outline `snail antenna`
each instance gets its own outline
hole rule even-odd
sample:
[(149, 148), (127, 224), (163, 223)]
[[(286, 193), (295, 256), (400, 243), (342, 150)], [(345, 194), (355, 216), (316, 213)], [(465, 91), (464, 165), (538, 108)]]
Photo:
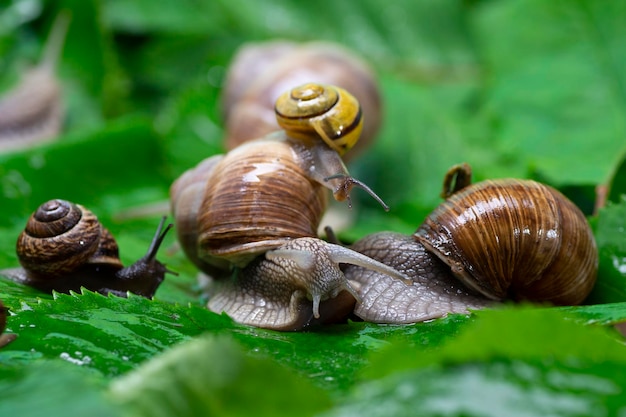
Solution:
[(341, 184), (334, 192), (336, 194), (344, 195), (346, 200), (348, 201), (348, 205), (351, 209), (351, 203), (349, 195), (350, 191), (353, 187), (357, 187), (364, 190), (366, 192), (378, 202), (382, 206), (385, 211), (389, 211), (389, 207), (371, 188), (361, 181), (343, 173), (338, 173), (324, 178), (324, 181), (329, 181), (335, 179), (342, 179), (343, 181)]

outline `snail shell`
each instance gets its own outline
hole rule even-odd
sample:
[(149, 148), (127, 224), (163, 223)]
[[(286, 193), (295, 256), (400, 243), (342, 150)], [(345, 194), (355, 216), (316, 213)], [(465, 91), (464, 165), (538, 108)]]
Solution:
[[(354, 312), (365, 320), (381, 322), (414, 322), (442, 316), (452, 312), (460, 313), (488, 305), (490, 300), (524, 300), (561, 305), (581, 304), (595, 284), (598, 264), (598, 253), (592, 232), (582, 212), (569, 200), (558, 191), (546, 185), (528, 180), (503, 179), (477, 183), (455, 192), (429, 215), (412, 237), (400, 237), (396, 235), (376, 234), (356, 243), (354, 249), (391, 266), (411, 277), (415, 281), (409, 290), (385, 276), (354, 271), (349, 266), (345, 272), (348, 279), (360, 282), (362, 304)], [(388, 313), (393, 305), (396, 311)]]
[(504, 179), (484, 182), (468, 187), (455, 194), (436, 209), (415, 233), (415, 238), (450, 266), (455, 275), (470, 288), (491, 299), (500, 300), (507, 298), (545, 302), (560, 305), (572, 305), (581, 303), (591, 290), (595, 282), (598, 260), (597, 250), (592, 232), (582, 212), (561, 193), (549, 186), (529, 180)]
[(264, 42), (248, 44), (241, 48), (232, 60), (225, 83), (223, 97), (223, 110), (227, 134), (226, 143), (227, 149), (231, 149), (246, 141), (258, 138), (279, 129), (274, 113), (275, 102), (284, 91), (297, 85), (310, 82), (335, 85), (351, 92), (361, 105), (364, 118), (363, 132), (357, 146), (350, 154), (352, 156), (366, 148), (378, 132), (381, 122), (381, 95), (373, 72), (365, 62), (350, 51), (338, 45), (327, 42), (316, 42), (300, 44), (283, 41)]
[(283, 94), (277, 100), (275, 107), (276, 117), (279, 125), (292, 137), (304, 140), (313, 140), (319, 136), (331, 149), (342, 155), (356, 144), (361, 135), (363, 123), (362, 111), (358, 101), (344, 89), (312, 83), (307, 83)]
[(17, 239), (16, 250), (22, 268), (3, 270), (0, 273), (14, 280), (34, 287), (47, 292), (56, 291), (60, 292), (79, 291), (81, 287), (106, 294), (113, 293), (123, 297), (128, 291), (151, 298), (163, 279), (165, 272), (170, 272), (155, 258), (159, 247), (171, 225), (163, 231), (163, 219), (147, 254), (131, 266), (124, 268), (119, 259), (119, 249), (110, 232), (102, 226), (94, 214), (82, 206), (63, 200), (55, 199), (44, 203), (30, 216), (25, 228)]
[(304, 165), (306, 161), (294, 149), (295, 144), (285, 138), (270, 138), (245, 143), (224, 156), (216, 156), (202, 162), (196, 168), (185, 173), (172, 185), (171, 194), (177, 233), (187, 255), (202, 270), (206, 263), (228, 269), (230, 264), (244, 266), (257, 255), (280, 245), (285, 238), (314, 237), (320, 220), (327, 203), (326, 191), (324, 187), (310, 178)]
[[(20, 234), (17, 241), (16, 248), (18, 259), (23, 268), (30, 271), (32, 275), (45, 279), (63, 276), (86, 264), (98, 264), (107, 265), (111, 268), (118, 270), (123, 268), (119, 258), (119, 250), (117, 244), (108, 230), (102, 227), (96, 216), (90, 211), (81, 206), (62, 200), (51, 200), (41, 205), (31, 216), (28, 220), (24, 230)], [(77, 244), (65, 244), (69, 242), (77, 242)]]

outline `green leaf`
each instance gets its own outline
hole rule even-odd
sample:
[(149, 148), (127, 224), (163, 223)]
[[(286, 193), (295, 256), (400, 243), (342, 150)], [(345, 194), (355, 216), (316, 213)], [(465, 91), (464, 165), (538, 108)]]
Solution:
[[(573, 416), (614, 414), (625, 404), (621, 394), (626, 382), (623, 372), (615, 372), (626, 365), (626, 347), (616, 342), (614, 336), (602, 328), (581, 325), (564, 317), (561, 311), (516, 308), (476, 313), (477, 318), (456, 337), (439, 347), (417, 352), (414, 346), (398, 343), (388, 346), (375, 354), (363, 380), (334, 411), (326, 414), (330, 416), (357, 415), (367, 416), (390, 415), (444, 415), (448, 416), (475, 415), (558, 415)], [(626, 307), (622, 303), (619, 307), (623, 316)]]
[[(518, 307), (508, 309), (488, 310), (475, 312), (476, 318), (456, 337), (436, 349), (429, 349), (419, 355), (400, 343), (391, 345), (375, 355), (366, 374), (369, 378), (385, 375), (404, 369), (421, 368), (436, 364), (440, 365), (459, 364), (471, 362), (488, 362), (501, 359), (517, 359), (527, 361), (542, 359), (566, 363), (572, 360), (579, 360), (585, 363), (601, 363), (605, 361), (626, 362), (626, 347), (618, 343), (603, 327), (586, 327), (571, 319), (558, 309), (542, 309)], [(615, 305), (622, 322), (626, 316), (626, 304)], [(567, 312), (573, 313), (575, 309)]]
[(324, 416), (361, 416), (365, 417), (384, 416), (493, 416), (529, 416), (548, 415), (571, 416), (594, 416), (619, 414), (624, 404), (622, 390), (626, 383), (623, 372), (615, 372), (615, 366), (623, 367), (623, 363), (607, 363), (579, 366), (575, 364), (524, 362), (513, 360), (498, 360), (493, 362), (449, 367), (442, 369), (429, 368), (408, 370), (359, 386), (352, 395), (331, 412), (322, 414)]
[[(330, 403), (327, 393), (314, 386), (310, 382), (279, 366), (272, 361), (248, 358), (241, 347), (228, 338), (200, 337), (172, 349), (112, 383), (111, 392), (115, 400), (135, 409), (135, 415), (156, 417), (173, 415), (182, 416), (216, 415), (227, 416), (248, 416), (253, 409), (256, 416), (295, 415), (308, 416), (328, 408)], [(267, 389), (260, 395), (259, 389), (270, 382), (274, 389)]]
[(64, 198), (84, 205), (101, 216), (106, 217), (96, 209), (102, 205), (108, 208), (108, 213), (125, 205), (140, 204), (166, 196), (168, 184), (163, 178), (161, 172), (162, 157), (160, 152), (158, 138), (144, 118), (131, 117), (108, 125), (105, 129), (83, 134), (75, 134), (33, 150), (0, 155), (0, 183), (3, 200), (3, 211), (10, 214), (0, 220), (0, 225), (24, 224), (26, 217), (42, 203), (53, 198)]
[(81, 368), (60, 360), (40, 360), (35, 362), (18, 366), (7, 366), (0, 363), (0, 390), (2, 397), (0, 404), (0, 415), (6, 416), (11, 415), (23, 417), (56, 416), (76, 417), (83, 416), (105, 417), (122, 415), (122, 409), (111, 402), (104, 389), (107, 381), (85, 368)]
[(598, 216), (596, 231), (596, 238), (599, 251), (599, 268), (597, 284), (588, 299), (589, 303), (602, 303), (622, 301), (626, 300), (626, 208), (626, 200), (622, 199), (621, 204), (610, 204), (601, 210)]
[[(624, 52), (616, 40), (626, 35), (623, 19), (626, 14), (626, 6), (620, 1), (604, 5), (582, 1), (575, 2), (563, 1), (544, 2), (530, 0), (482, 4), (472, 16), (476, 32), (475, 40), (490, 74), (486, 91), (488, 96), (484, 111), (495, 127), (492, 131), (503, 147), (514, 153), (530, 167), (556, 184), (592, 184), (605, 181), (624, 150), (626, 101), (626, 77), (623, 70)], [(532, 22), (532, 24), (512, 24), (512, 22)]]

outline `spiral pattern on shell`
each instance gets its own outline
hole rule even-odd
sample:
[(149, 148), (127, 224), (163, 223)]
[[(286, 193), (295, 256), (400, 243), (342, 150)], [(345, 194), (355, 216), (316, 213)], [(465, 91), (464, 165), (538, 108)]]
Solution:
[(30, 217), (25, 228), (18, 238), (16, 248), (19, 262), (24, 268), (41, 276), (50, 277), (61, 276), (73, 271), (79, 266), (88, 263), (107, 263), (117, 266), (122, 267), (118, 257), (118, 247), (109, 232), (101, 226), (96, 216), (90, 211), (79, 205), (63, 200), (55, 199), (43, 203)]
[(356, 144), (360, 137), (363, 125), (362, 111), (359, 102), (345, 90), (337, 87), (312, 83), (308, 83), (294, 88), (280, 96), (277, 100), (275, 107), (277, 122), (290, 136), (305, 139), (318, 136), (330, 147), (342, 155)]
[(525, 299), (562, 305), (572, 305), (581, 303), (592, 289), (596, 279), (598, 258), (595, 240), (583, 214), (572, 202), (555, 189), (535, 181), (507, 179), (486, 181), (469, 186), (454, 194), (431, 213), (415, 234), (415, 238), (451, 267), (453, 273), (469, 287), (492, 299), (500, 300), (506, 298), (521, 300)]

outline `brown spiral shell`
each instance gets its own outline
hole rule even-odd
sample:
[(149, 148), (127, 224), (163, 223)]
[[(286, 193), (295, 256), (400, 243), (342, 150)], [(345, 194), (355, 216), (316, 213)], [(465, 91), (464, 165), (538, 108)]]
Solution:
[[(327, 202), (326, 190), (310, 178), (303, 168), (291, 142), (276, 140), (257, 140), (240, 146), (219, 159), (199, 164), (197, 168), (200, 174), (190, 171), (173, 184), (171, 192), (179, 239), (191, 259), (198, 258), (213, 264), (221, 259), (237, 265), (244, 265), (256, 255), (276, 246), (279, 239), (316, 236), (319, 223)], [(190, 193), (184, 189), (191, 186), (197, 191)]]
[(30, 217), (25, 228), (18, 238), (16, 248), (19, 262), (24, 268), (42, 277), (52, 277), (61, 276), (75, 270), (77, 266), (88, 263), (95, 264), (108, 264), (113, 267), (122, 269), (118, 254), (118, 247), (108, 230), (102, 227), (95, 215), (90, 211), (79, 205), (63, 200), (56, 199), (45, 202)]
[(455, 193), (431, 213), (413, 236), (452, 268), (453, 273), (470, 288), (492, 299), (524, 299), (561, 305), (579, 304), (589, 294), (596, 280), (598, 256), (595, 240), (583, 214), (572, 202), (552, 187), (529, 180), (505, 179), (486, 181), (469, 186)]

